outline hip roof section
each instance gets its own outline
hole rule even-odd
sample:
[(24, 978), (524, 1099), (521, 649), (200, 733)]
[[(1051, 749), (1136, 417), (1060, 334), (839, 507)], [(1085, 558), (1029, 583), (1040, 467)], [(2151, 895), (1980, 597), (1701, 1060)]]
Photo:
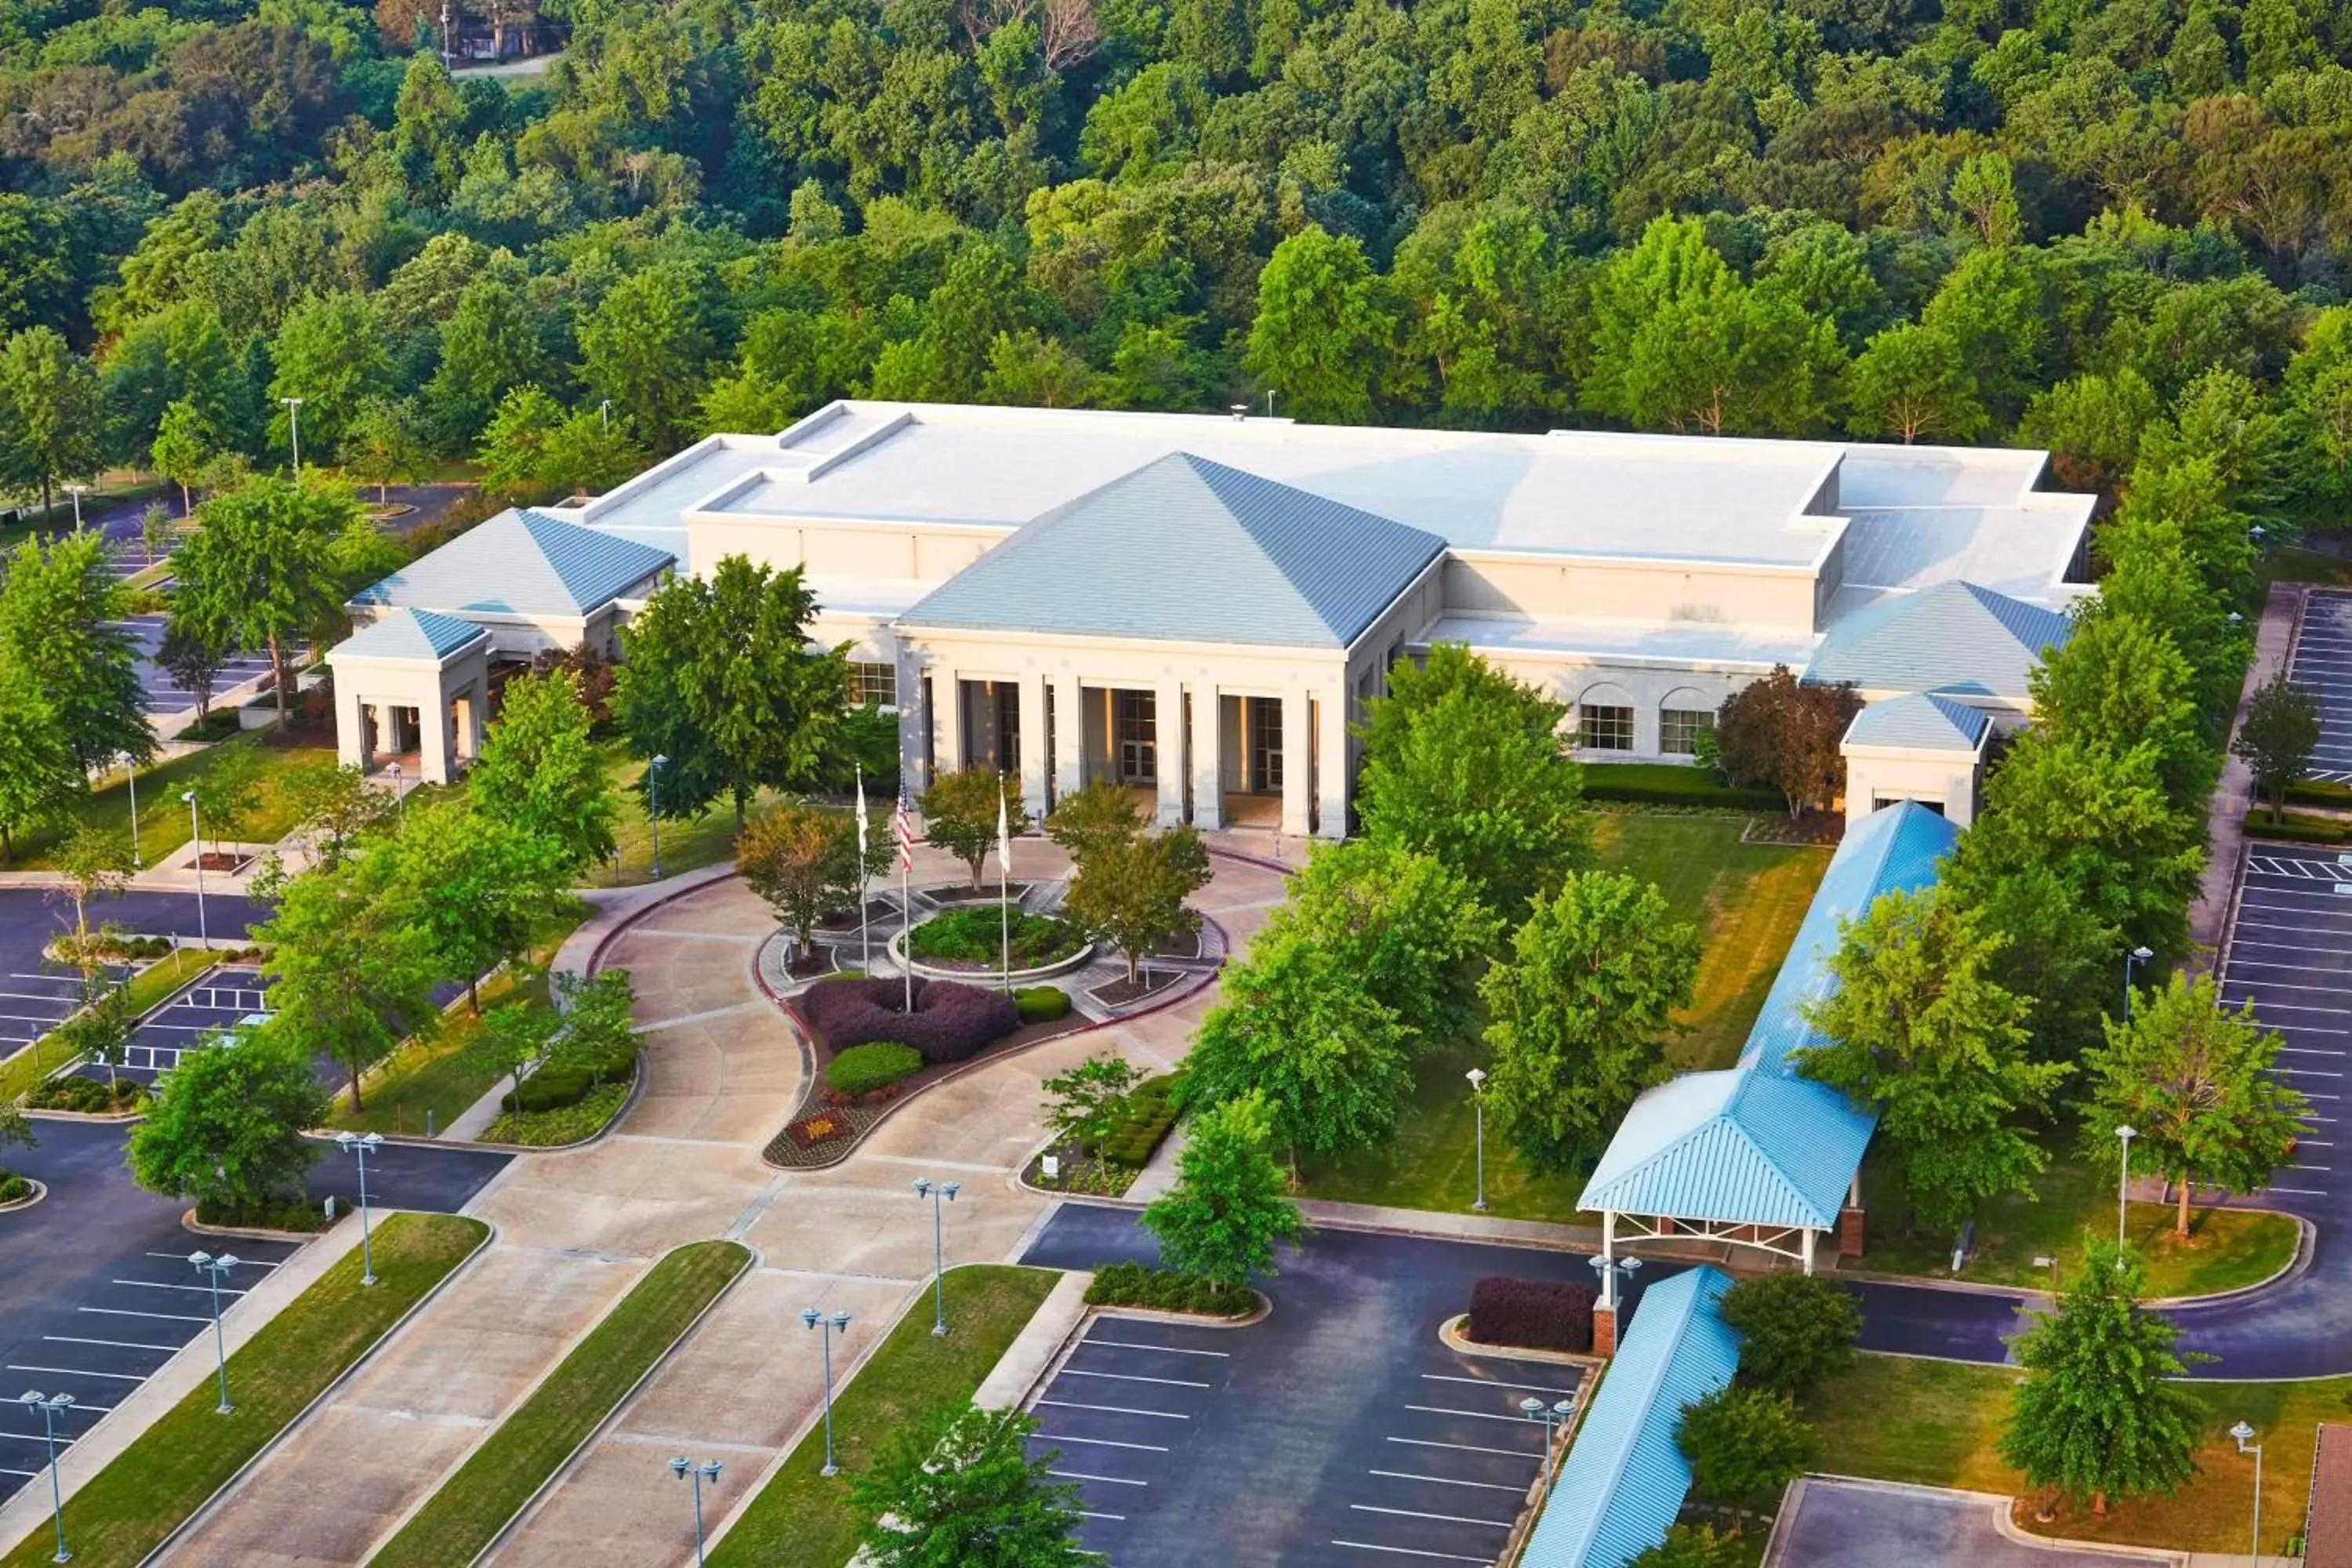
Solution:
[(536, 510), (509, 509), (355, 595), (353, 604), (402, 606), (447, 613), (579, 616), (598, 610), (677, 563), (672, 552), (602, 529), (585, 527)]
[(438, 665), (456, 653), (488, 638), (489, 633), (478, 624), (454, 616), (402, 607), (362, 627), (330, 650), (329, 659), (360, 658)]

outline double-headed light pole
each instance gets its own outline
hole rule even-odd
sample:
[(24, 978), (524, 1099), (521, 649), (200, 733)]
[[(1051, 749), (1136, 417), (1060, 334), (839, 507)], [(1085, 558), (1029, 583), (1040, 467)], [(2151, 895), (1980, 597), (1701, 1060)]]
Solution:
[(961, 1183), (937, 1183), (928, 1177), (919, 1177), (911, 1184), (918, 1197), (927, 1197), (931, 1200), (934, 1213), (935, 1271), (935, 1325), (932, 1331), (935, 1337), (944, 1337), (948, 1331), (944, 1316), (943, 1275), (943, 1203), (955, 1199), (961, 1190)]
[(383, 1141), (380, 1133), (371, 1131), (363, 1135), (345, 1131), (338, 1135), (337, 1143), (345, 1152), (357, 1159), (359, 1203), (362, 1225), (363, 1285), (373, 1286), (378, 1281), (373, 1268), (371, 1224), (367, 1182), (368, 1158), (381, 1148)]
[(830, 1342), (835, 1333), (845, 1332), (853, 1321), (847, 1311), (835, 1311), (829, 1316), (812, 1307), (803, 1310), (802, 1317), (805, 1326), (812, 1331), (822, 1331), (824, 1352), (824, 1420), (825, 1455), (821, 1475), (830, 1477), (839, 1473), (835, 1459), (832, 1398), (833, 1385), (830, 1361)]
[(76, 1402), (68, 1393), (47, 1397), (37, 1391), (28, 1391), (20, 1397), (19, 1403), (28, 1410), (38, 1411), (43, 1417), (50, 1477), (52, 1484), (53, 1514), (56, 1534), (56, 1549), (52, 1561), (57, 1563), (68, 1563), (72, 1555), (68, 1546), (63, 1519), (58, 1453), (58, 1418), (71, 1409)]
[(241, 1261), (232, 1254), (224, 1253), (216, 1257), (199, 1250), (190, 1255), (189, 1261), (210, 1286), (215, 1345), (219, 1399), (215, 1413), (226, 1415), (233, 1412), (226, 1373), (225, 1342), (223, 1333), (221, 1292), (225, 1279)]
[(667, 1466), (678, 1479), (692, 1479), (695, 1543), (695, 1563), (700, 1568), (705, 1560), (704, 1531), (701, 1495), (704, 1480), (715, 1486), (723, 1468), (722, 1462), (712, 1460), (696, 1463), (682, 1456), (671, 1458)]

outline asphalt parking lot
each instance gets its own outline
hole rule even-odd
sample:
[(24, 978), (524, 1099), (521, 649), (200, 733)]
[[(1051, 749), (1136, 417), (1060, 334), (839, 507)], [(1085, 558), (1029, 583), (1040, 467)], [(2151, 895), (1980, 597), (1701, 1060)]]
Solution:
[(1781, 1522), (1765, 1568), (1882, 1568), (1897, 1563), (1908, 1568), (2175, 1568), (2181, 1559), (2170, 1554), (2139, 1555), (2107, 1546), (2083, 1552), (2020, 1539), (2000, 1527), (2011, 1500), (1928, 1488), (1808, 1478), (1801, 1485), (1794, 1515)]
[[(166, 617), (159, 615), (137, 616), (110, 625), (131, 636), (138, 649), (138, 672), (144, 707), (149, 713), (175, 711), (194, 707), (194, 698), (180, 681), (154, 661), (165, 633)], [(269, 665), (266, 654), (239, 654), (225, 660), (213, 683), (215, 696), (268, 671)]]
[[(28, 969), (0, 973), (0, 1055), (9, 1054), (55, 1027), (79, 1006), (82, 979), (79, 969), (40, 958), (37, 949)], [(132, 972), (124, 965), (107, 965), (103, 971), (110, 980), (121, 980)]]
[(2284, 1038), (2278, 1072), (2311, 1101), (2311, 1133), (2299, 1143), (2295, 1160), (2278, 1173), (2270, 1192), (2284, 1206), (2312, 1215), (2336, 1208), (2352, 1189), (2341, 1131), (2346, 1111), (2347, 1058), (2352, 1058), (2352, 854), (2254, 842), (2245, 849), (2240, 893), (2221, 973), (2223, 998), (2233, 1005), (2251, 1000), (2261, 1022)]
[(2339, 590), (2313, 589), (2308, 592), (2302, 627), (2290, 669), (2293, 679), (2319, 695), (2322, 708), (2322, 736), (2312, 761), (2312, 778), (2352, 784), (2352, 595)]
[[(251, 967), (225, 967), (209, 971), (156, 1009), (136, 1030), (123, 1063), (112, 1070), (117, 1076), (148, 1083), (178, 1065), (182, 1051), (199, 1046), (211, 1032), (231, 1028), (249, 1017), (267, 1013), (267, 982)], [(79, 1070), (83, 1076), (103, 1080), (110, 1069), (102, 1063), (86, 1063)]]
[[(36, 889), (0, 889), (0, 1056), (7, 1055), (61, 1021), (74, 1007), (79, 972), (42, 957), (47, 942), (72, 927), (72, 905), (59, 894)], [(195, 900), (187, 894), (132, 892), (94, 901), (89, 913), (92, 923), (111, 922), (140, 934), (196, 934)], [(239, 897), (215, 896), (207, 900), (211, 918), (222, 931), (242, 931), (264, 912)]]
[[(1053, 1469), (1079, 1486), (1087, 1517), (1080, 1539), (1124, 1568), (1270, 1563), (1351, 1568), (1385, 1563), (1492, 1563), (1501, 1550), (1540, 1461), (1542, 1428), (1519, 1412), (1521, 1400), (1576, 1398), (1581, 1375), (1574, 1366), (1453, 1352), (1437, 1339), (1440, 1323), (1465, 1309), (1475, 1279), (1494, 1273), (1559, 1279), (1590, 1279), (1584, 1258), (1570, 1254), (1327, 1229), (1280, 1260), (1270, 1318), (1247, 1329), (1217, 1328), (1113, 1315), (1097, 1318), (1034, 1402), (1039, 1451), (1059, 1450)], [(1022, 1260), (1048, 1267), (1089, 1268), (1121, 1258), (1156, 1262), (1156, 1250), (1129, 1211), (1065, 1203)]]

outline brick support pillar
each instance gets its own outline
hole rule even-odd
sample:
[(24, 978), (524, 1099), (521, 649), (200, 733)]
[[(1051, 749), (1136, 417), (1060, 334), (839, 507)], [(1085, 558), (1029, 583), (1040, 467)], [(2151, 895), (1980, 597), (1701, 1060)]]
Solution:
[(1866, 1213), (1860, 1205), (1847, 1205), (1840, 1211), (1838, 1235), (1838, 1255), (1841, 1258), (1863, 1257), (1864, 1253), (1866, 1232)]
[(1592, 1321), (1592, 1354), (1606, 1359), (1613, 1356), (1617, 1347), (1617, 1317), (1619, 1309), (1613, 1306), (1595, 1305)]

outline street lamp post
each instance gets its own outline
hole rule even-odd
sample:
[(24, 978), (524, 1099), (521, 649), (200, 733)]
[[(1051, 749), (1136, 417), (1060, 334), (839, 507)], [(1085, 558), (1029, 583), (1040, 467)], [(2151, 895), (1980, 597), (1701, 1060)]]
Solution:
[(289, 441), (291, 455), (293, 478), (299, 482), (300, 471), (299, 440), (299, 411), (305, 399), (289, 396), (278, 400), (289, 408)]
[(698, 1568), (704, 1563), (704, 1531), (700, 1495), (703, 1482), (707, 1479), (715, 1486), (723, 1468), (721, 1461), (707, 1461), (698, 1464), (683, 1457), (675, 1457), (667, 1461), (674, 1475), (681, 1479), (691, 1479), (693, 1484), (696, 1562)]
[(401, 789), (402, 770), (400, 764), (396, 761), (387, 763), (386, 771), (390, 774), (395, 801), (396, 816), (404, 823), (404, 800)]
[(2260, 1563), (2263, 1445), (2251, 1443), (2256, 1429), (2242, 1419), (2229, 1430), (2241, 1455), (2251, 1455), (2254, 1461), (2253, 1482), (2253, 1510), (2250, 1553), (2257, 1568)]
[(208, 924), (205, 905), (203, 858), (204, 853), (196, 794), (191, 789), (183, 793), (182, 800), (188, 805), (191, 814), (192, 836), (195, 852), (194, 861), (195, 873), (201, 942), (209, 948)]
[(2124, 1265), (2120, 1251), (2127, 1246), (2127, 1195), (2129, 1148), (2131, 1140), (2137, 1135), (2137, 1129), (2124, 1123), (2116, 1129), (2121, 1145), (2118, 1188), (2118, 1268)]
[(1483, 1214), (1487, 1208), (1484, 1187), (1483, 1130), (1483, 1085), (1487, 1076), (1484, 1069), (1473, 1067), (1465, 1075), (1473, 1089), (1475, 1127), (1476, 1165), (1476, 1192), (1473, 1209)]
[(74, 527), (77, 533), (83, 531), (84, 524), (81, 500), (89, 487), (84, 483), (68, 483), (64, 487), (72, 498), (74, 515)]
[(357, 1160), (359, 1203), (362, 1226), (363, 1272), (362, 1284), (371, 1286), (378, 1282), (373, 1269), (371, 1222), (367, 1183), (368, 1157), (382, 1146), (382, 1134), (373, 1131), (362, 1135), (345, 1131), (337, 1136), (337, 1143), (347, 1152), (353, 1154)]
[(600, 425), (602, 429), (609, 431), (609, 412), (612, 401), (608, 398), (600, 401)]
[(649, 818), (652, 838), (652, 860), (653, 880), (657, 882), (662, 879), (658, 818), (658, 772), (668, 761), (665, 754), (656, 754), (648, 763)]
[(207, 1279), (211, 1290), (216, 1356), (219, 1398), (216, 1413), (224, 1415), (233, 1413), (226, 1373), (225, 1342), (223, 1334), (221, 1292), (223, 1280), (240, 1262), (234, 1255), (225, 1253), (216, 1257), (199, 1250), (190, 1255), (189, 1260), (200, 1275)]
[(136, 792), (137, 759), (126, 751), (122, 755), (126, 771), (126, 780), (129, 795), (134, 869), (143, 869), (143, 858), (141, 847)]
[(1621, 1276), (1628, 1285), (1643, 1265), (1639, 1257), (1617, 1259), (1605, 1256), (1596, 1256), (1588, 1262), (1600, 1277), (1601, 1296), (1597, 1308), (1614, 1311), (1619, 1306), (1619, 1280)]
[(836, 1311), (828, 1316), (813, 1308), (803, 1310), (802, 1319), (810, 1331), (822, 1331), (824, 1352), (824, 1421), (825, 1442), (825, 1458), (820, 1474), (828, 1477), (837, 1474), (834, 1447), (830, 1342), (835, 1333), (845, 1331), (853, 1320), (847, 1311)]
[(68, 1563), (72, 1554), (68, 1547), (62, 1513), (61, 1486), (59, 1481), (57, 1418), (74, 1406), (74, 1397), (68, 1393), (47, 1397), (36, 1391), (28, 1391), (21, 1396), (19, 1403), (28, 1409), (39, 1411), (43, 1416), (52, 1490), (53, 1509), (57, 1546), (52, 1561), (58, 1563)]
[(1541, 1421), (1546, 1430), (1544, 1458), (1538, 1479), (1549, 1479), (1557, 1432), (1565, 1426), (1574, 1414), (1576, 1406), (1573, 1398), (1563, 1398), (1548, 1406), (1540, 1398), (1531, 1395), (1519, 1402), (1519, 1410), (1528, 1421)]
[(2133, 975), (2135, 967), (2152, 959), (2155, 955), (2152, 949), (2144, 945), (2135, 948), (2126, 953), (2125, 963), (2125, 1019), (2127, 1024), (2132, 1020), (2134, 1004), (2133, 988)]
[(944, 1317), (943, 1276), (943, 1237), (942, 1221), (943, 1201), (951, 1201), (960, 1194), (961, 1183), (935, 1183), (929, 1177), (918, 1177), (912, 1184), (919, 1197), (930, 1197), (934, 1212), (935, 1269), (935, 1337), (944, 1337), (948, 1331)]

